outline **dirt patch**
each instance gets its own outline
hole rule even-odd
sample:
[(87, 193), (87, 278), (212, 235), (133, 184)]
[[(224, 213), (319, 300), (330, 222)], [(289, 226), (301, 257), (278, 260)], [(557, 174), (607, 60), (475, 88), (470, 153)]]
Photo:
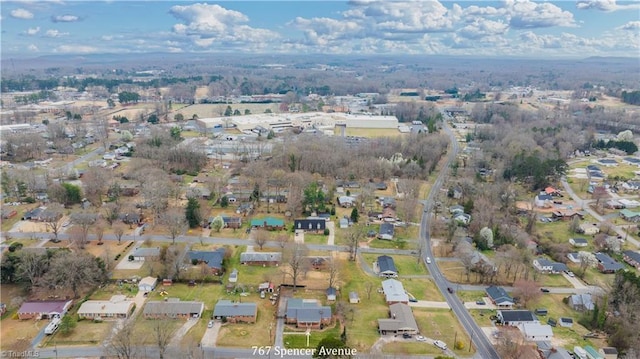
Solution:
[(85, 248), (86, 251), (96, 257), (100, 258), (107, 254), (110, 259), (114, 259), (116, 255), (121, 253), (131, 241), (123, 241), (119, 246), (117, 241), (103, 241), (103, 245), (98, 245), (96, 241), (90, 241)]
[(39, 222), (25, 221), (19, 221), (14, 227), (11, 231), (16, 232), (49, 232), (49, 229), (46, 223)]

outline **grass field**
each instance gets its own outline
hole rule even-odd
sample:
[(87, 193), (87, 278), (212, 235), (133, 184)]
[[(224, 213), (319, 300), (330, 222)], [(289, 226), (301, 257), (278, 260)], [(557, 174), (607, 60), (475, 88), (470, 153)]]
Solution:
[[(471, 356), (475, 351), (473, 348), (469, 353), (469, 339), (455, 316), (450, 310), (440, 309), (413, 308), (413, 312), (419, 327), (422, 335), (429, 338), (442, 340), (451, 348), (453, 349), (455, 339), (465, 344), (463, 350), (454, 350), (457, 355)], [(435, 354), (440, 352), (437, 348)], [(430, 348), (431, 346), (426, 346)]]
[(333, 327), (322, 330), (312, 330), (309, 339), (309, 344), (307, 347), (307, 337), (304, 333), (304, 331), (300, 332), (302, 334), (288, 334), (283, 336), (285, 347), (290, 348), (316, 348), (321, 340), (327, 336), (331, 336), (339, 338), (341, 333), (339, 325), (336, 323)]
[[(263, 346), (271, 344), (273, 335), (275, 335), (275, 316), (276, 306), (272, 305), (270, 301), (266, 299), (262, 299), (256, 294), (242, 299), (243, 302), (255, 302), (258, 306), (258, 313), (257, 322), (253, 324), (236, 324), (228, 323), (223, 325), (218, 335), (217, 344), (221, 346), (234, 347), (242, 347), (246, 348), (254, 345)], [(202, 326), (207, 325), (203, 320)]]
[(438, 301), (445, 301), (442, 295), (437, 288), (433, 280), (426, 278), (406, 278), (401, 280), (405, 289), (405, 290), (419, 300)]
[(96, 345), (101, 343), (105, 338), (113, 326), (114, 322), (110, 321), (98, 322), (87, 320), (82, 320), (77, 322), (76, 326), (68, 335), (58, 331), (53, 335), (45, 337), (41, 345), (50, 347), (56, 345)]

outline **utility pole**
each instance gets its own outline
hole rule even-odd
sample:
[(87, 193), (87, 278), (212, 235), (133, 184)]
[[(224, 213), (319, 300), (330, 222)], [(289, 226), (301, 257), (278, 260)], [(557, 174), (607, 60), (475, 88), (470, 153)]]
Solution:
[(472, 341), (474, 333), (473, 329), (471, 332), (471, 334), (469, 346), (469, 354), (471, 351), (472, 345)]

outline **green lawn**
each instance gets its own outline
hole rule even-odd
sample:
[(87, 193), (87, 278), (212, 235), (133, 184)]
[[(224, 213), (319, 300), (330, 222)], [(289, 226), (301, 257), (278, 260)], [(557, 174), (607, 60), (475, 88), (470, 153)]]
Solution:
[(284, 344), (286, 348), (316, 348), (319, 343), (324, 337), (328, 336), (332, 336), (338, 338), (340, 337), (341, 332), (338, 324), (335, 324), (333, 327), (322, 330), (312, 330), (309, 339), (309, 346), (307, 346), (307, 337), (304, 333), (304, 331), (301, 331), (301, 334), (289, 335), (284, 335), (283, 338)]
[(487, 296), (486, 292), (482, 291), (471, 291), (459, 290), (457, 291), (456, 292), (457, 296), (464, 302), (474, 302)]
[[(463, 350), (454, 350), (457, 355), (471, 356), (476, 351), (472, 348), (469, 353), (469, 339), (454, 314), (450, 310), (440, 309), (412, 308), (419, 328), (422, 335), (429, 338), (443, 340), (453, 350), (455, 340), (461, 341), (464, 345)], [(426, 344), (425, 353), (442, 353), (436, 348), (435, 352), (429, 351), (436, 347)]]
[(486, 309), (470, 309), (469, 312), (479, 326), (484, 327), (492, 326), (492, 322), (490, 318), (492, 316), (496, 314), (496, 310)]
[(541, 283), (541, 286), (550, 287), (571, 287), (572, 285), (563, 275), (559, 274), (541, 274), (537, 281)]
[(54, 334), (50, 336), (46, 336), (42, 346), (67, 345), (98, 345), (103, 341), (113, 326), (114, 322), (112, 321), (96, 322), (88, 320), (82, 320), (77, 322), (76, 327), (68, 334), (64, 334), (59, 330)]
[(412, 294), (415, 298), (419, 300), (436, 301), (444, 301), (444, 298), (436, 286), (432, 279), (424, 278), (406, 278), (401, 280), (406, 291)]
[(389, 240), (376, 239), (378, 238), (372, 240), (369, 244), (371, 248), (394, 249), (415, 249), (416, 247), (415, 242), (406, 241), (400, 240), (400, 241), (396, 239), (391, 241)]
[(326, 236), (322, 234), (317, 234), (305, 233), (304, 236), (304, 240), (305, 244), (325, 244), (325, 246), (328, 242), (328, 236)]
[[(256, 295), (241, 299), (244, 301), (257, 303), (258, 307), (258, 315), (256, 323), (250, 324), (238, 324), (228, 323), (223, 325), (218, 335), (217, 342), (218, 346), (237, 347), (242, 347), (247, 348), (253, 345), (264, 346), (272, 344), (276, 326), (275, 319), (275, 312), (277, 308), (267, 299), (259, 299), (257, 293)], [(199, 341), (203, 334), (205, 329), (206, 323), (202, 322), (198, 327), (194, 327), (188, 334)], [(271, 332), (268, 328), (272, 328)]]
[[(270, 281), (278, 283), (281, 281), (282, 277), (280, 269), (276, 267), (249, 266), (240, 264), (240, 254), (246, 250), (246, 246), (236, 246), (234, 250), (233, 254), (226, 264), (227, 270), (223, 278), (223, 283), (227, 283), (228, 277), (230, 273), (234, 268), (238, 270), (238, 283), (255, 287), (260, 283), (267, 281)], [(280, 249), (270, 248), (266, 248), (263, 250), (278, 252)]]

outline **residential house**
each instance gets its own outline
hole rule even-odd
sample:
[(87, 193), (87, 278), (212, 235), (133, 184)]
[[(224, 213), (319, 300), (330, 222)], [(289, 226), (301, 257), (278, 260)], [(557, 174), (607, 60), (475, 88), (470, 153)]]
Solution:
[(79, 318), (84, 319), (96, 320), (117, 319), (126, 319), (133, 311), (135, 307), (135, 302), (129, 299), (124, 295), (114, 295), (108, 300), (90, 300), (83, 302), (77, 312)]
[[(240, 217), (236, 217), (222, 216), (224, 227), (225, 228), (239, 229), (242, 225), (242, 218)], [(208, 222), (211, 223), (212, 221)]]
[(273, 283), (269, 282), (263, 282), (258, 285), (258, 290), (259, 294), (260, 292), (273, 293), (275, 288)]
[(567, 254), (567, 258), (572, 262), (575, 263), (581, 263), (581, 259), (580, 256), (578, 252), (572, 252)]
[(454, 205), (450, 207), (449, 206), (449, 210), (450, 214), (454, 215), (458, 213), (464, 213), (464, 207), (460, 205)]
[(294, 228), (297, 230), (301, 230), (307, 232), (323, 233), (326, 227), (326, 220), (322, 218), (320, 219), (294, 219)]
[(457, 213), (452, 217), (454, 221), (462, 225), (466, 225), (465, 226), (469, 224), (471, 220), (471, 215), (464, 213)]
[(315, 270), (322, 270), (327, 269), (328, 265), (330, 262), (330, 257), (324, 256), (307, 256), (306, 259), (308, 263), (309, 266)]
[(604, 347), (600, 349), (599, 352), (604, 358), (605, 359), (617, 359), (618, 357), (618, 352), (616, 348), (614, 347)]
[(39, 221), (41, 220), (41, 215), (46, 209), (46, 207), (38, 207), (33, 209), (26, 212), (22, 218), (22, 220), (26, 220)]
[(401, 303), (396, 303), (389, 306), (389, 318), (378, 319), (378, 329), (381, 335), (394, 334), (401, 334), (405, 333), (412, 334), (416, 334), (420, 332), (416, 321), (411, 309), (407, 304)]
[(282, 259), (282, 254), (279, 252), (244, 252), (240, 254), (240, 263), (246, 265), (271, 266), (278, 266)]
[(354, 304), (356, 304), (360, 302), (360, 299), (357, 292), (353, 292), (353, 291), (349, 293), (349, 303)]
[(511, 309), (514, 304), (514, 300), (511, 296), (507, 294), (503, 287), (491, 286), (486, 289), (486, 292), (493, 304), (494, 304), (499, 308), (507, 309)]
[(590, 311), (594, 309), (594, 304), (592, 300), (591, 294), (586, 293), (584, 294), (574, 294), (569, 296), (567, 304), (573, 309), (577, 311)]
[[(140, 190), (137, 184), (125, 182), (126, 183), (119, 183), (119, 187), (120, 195), (128, 197), (132, 197), (137, 195), (140, 191)], [(115, 193), (112, 194), (115, 195)]]
[(144, 292), (148, 292), (154, 290), (157, 284), (157, 278), (149, 276), (141, 279), (138, 284), (139, 291)]
[(563, 263), (551, 261), (545, 258), (537, 258), (533, 260), (533, 264), (536, 269), (541, 272), (557, 274), (568, 270), (568, 267)]
[(380, 225), (379, 231), (377, 237), (380, 239), (389, 240), (393, 240), (395, 230), (393, 224), (385, 222)]
[(390, 207), (385, 207), (387, 208), (384, 208), (379, 218), (380, 219), (387, 222), (395, 222), (397, 219), (396, 211), (395, 209)]
[(610, 158), (602, 158), (597, 160), (597, 162), (601, 165), (605, 166), (606, 167), (613, 167), (618, 165), (618, 164), (617, 160)]
[(383, 208), (391, 207), (392, 208), (396, 208), (396, 202), (395, 198), (391, 197), (380, 197), (378, 200), (380, 204), (381, 204)]
[[(247, 216), (251, 214), (253, 211), (253, 204), (249, 202), (245, 202), (240, 204), (236, 210), (236, 214), (242, 214), (243, 216)], [(237, 201), (235, 197), (233, 197), (234, 201), (232, 202), (231, 201), (231, 196), (230, 198), (230, 203), (235, 203)]]
[(624, 266), (616, 261), (612, 258), (604, 253), (599, 252), (595, 253), (595, 257), (598, 262), (597, 267), (601, 273), (605, 273), (609, 274), (614, 273), (619, 270), (624, 268)]
[(599, 353), (596, 349), (589, 345), (586, 345), (583, 347), (587, 357), (589, 359), (604, 359), (604, 356)]
[(211, 274), (220, 275), (224, 272), (223, 267), (223, 262), (226, 251), (225, 248), (219, 248), (214, 251), (190, 251), (186, 253), (191, 263), (206, 264)]
[(349, 219), (342, 217), (344, 218), (340, 218), (339, 223), (339, 228), (341, 229), (345, 229), (349, 227)]
[(68, 310), (71, 306), (72, 302), (71, 300), (51, 300), (47, 301), (29, 301), (23, 302), (17, 313), (19, 319), (23, 320), (28, 319), (51, 319), (55, 317), (62, 317)]
[(530, 323), (540, 324), (538, 319), (532, 311), (526, 310), (497, 310), (496, 316), (498, 320), (501, 324), (506, 325), (518, 327), (523, 324), (532, 324)]
[(198, 318), (201, 316), (204, 309), (204, 303), (196, 301), (181, 301), (177, 298), (169, 298), (164, 301), (148, 301), (144, 307), (143, 316), (147, 319), (175, 319)]
[(330, 287), (326, 289), (326, 294), (328, 302), (329, 301), (335, 301), (336, 299), (337, 292), (336, 288), (332, 287)]
[(381, 282), (386, 303), (389, 304), (399, 303), (403, 303), (407, 304), (409, 302), (409, 298), (401, 282), (397, 280), (393, 279), (388, 279)]
[(532, 341), (551, 340), (553, 337), (553, 333), (552, 329), (550, 325), (544, 325), (537, 323), (522, 323), (519, 327), (526, 341)]
[(211, 191), (209, 188), (203, 187), (197, 187), (193, 186), (195, 187), (188, 187), (186, 191), (186, 197), (189, 198), (197, 198), (205, 200), (209, 200), (211, 197)]
[(561, 196), (561, 192), (553, 187), (549, 186), (545, 188), (544, 192), (549, 195), (554, 196)]
[(356, 201), (356, 198), (351, 196), (342, 196), (338, 197), (338, 203), (341, 207), (345, 208), (349, 208), (354, 206)]
[(221, 320), (231, 323), (255, 323), (257, 318), (257, 307), (256, 303), (248, 302), (235, 302), (228, 300), (219, 300), (214, 307), (213, 316), (214, 319)]
[(573, 320), (572, 318), (564, 317), (560, 317), (558, 323), (560, 326), (569, 328), (573, 326)]
[(609, 200), (604, 204), (605, 209), (606, 208), (611, 209), (623, 209), (625, 208), (624, 204), (623, 204), (617, 200), (613, 199)]
[(138, 225), (142, 223), (143, 222), (143, 218), (142, 214), (136, 211), (133, 211), (129, 212), (121, 213), (117, 216), (119, 220), (126, 224), (133, 225)]
[(630, 265), (640, 270), (640, 252), (633, 251), (629, 250), (622, 251), (623, 255), (623, 260)]
[(628, 156), (630, 157), (625, 157), (623, 158), (623, 162), (627, 163), (627, 164), (640, 166), (640, 158), (632, 157)]
[(578, 231), (586, 235), (594, 235), (599, 233), (600, 232), (600, 228), (594, 223), (581, 223), (579, 227)]
[(250, 224), (252, 228), (261, 228), (269, 230), (280, 230), (284, 229), (284, 221), (281, 219), (270, 217), (260, 218), (251, 220)]
[(583, 238), (570, 238), (569, 241), (569, 243), (575, 247), (584, 247), (588, 246), (588, 242), (587, 239)]
[(376, 265), (377, 270), (380, 277), (390, 278), (394, 278), (398, 276), (398, 272), (392, 257), (386, 255), (382, 255), (377, 258)]
[(640, 207), (640, 202), (636, 200), (632, 200), (624, 198), (620, 199), (619, 198), (619, 202), (623, 204), (626, 207), (624, 208), (630, 209)]
[(332, 315), (331, 306), (322, 306), (317, 300), (313, 299), (287, 298), (285, 319), (285, 323), (290, 324), (294, 324), (298, 328), (323, 329), (325, 325), (331, 324)]
[(539, 208), (548, 208), (553, 206), (553, 197), (550, 195), (543, 192), (541, 192), (535, 197), (534, 202), (535, 206)]
[(621, 209), (619, 213), (621, 218), (627, 221), (634, 222), (640, 222), (640, 212), (627, 209)]
[(152, 260), (157, 260), (160, 256), (160, 248), (156, 247), (137, 247), (132, 254), (133, 258), (133, 260), (137, 261)]
[(568, 221), (572, 220), (575, 218), (583, 219), (585, 215), (579, 212), (566, 210), (555, 210), (557, 211), (553, 211), (551, 217), (559, 220)]

